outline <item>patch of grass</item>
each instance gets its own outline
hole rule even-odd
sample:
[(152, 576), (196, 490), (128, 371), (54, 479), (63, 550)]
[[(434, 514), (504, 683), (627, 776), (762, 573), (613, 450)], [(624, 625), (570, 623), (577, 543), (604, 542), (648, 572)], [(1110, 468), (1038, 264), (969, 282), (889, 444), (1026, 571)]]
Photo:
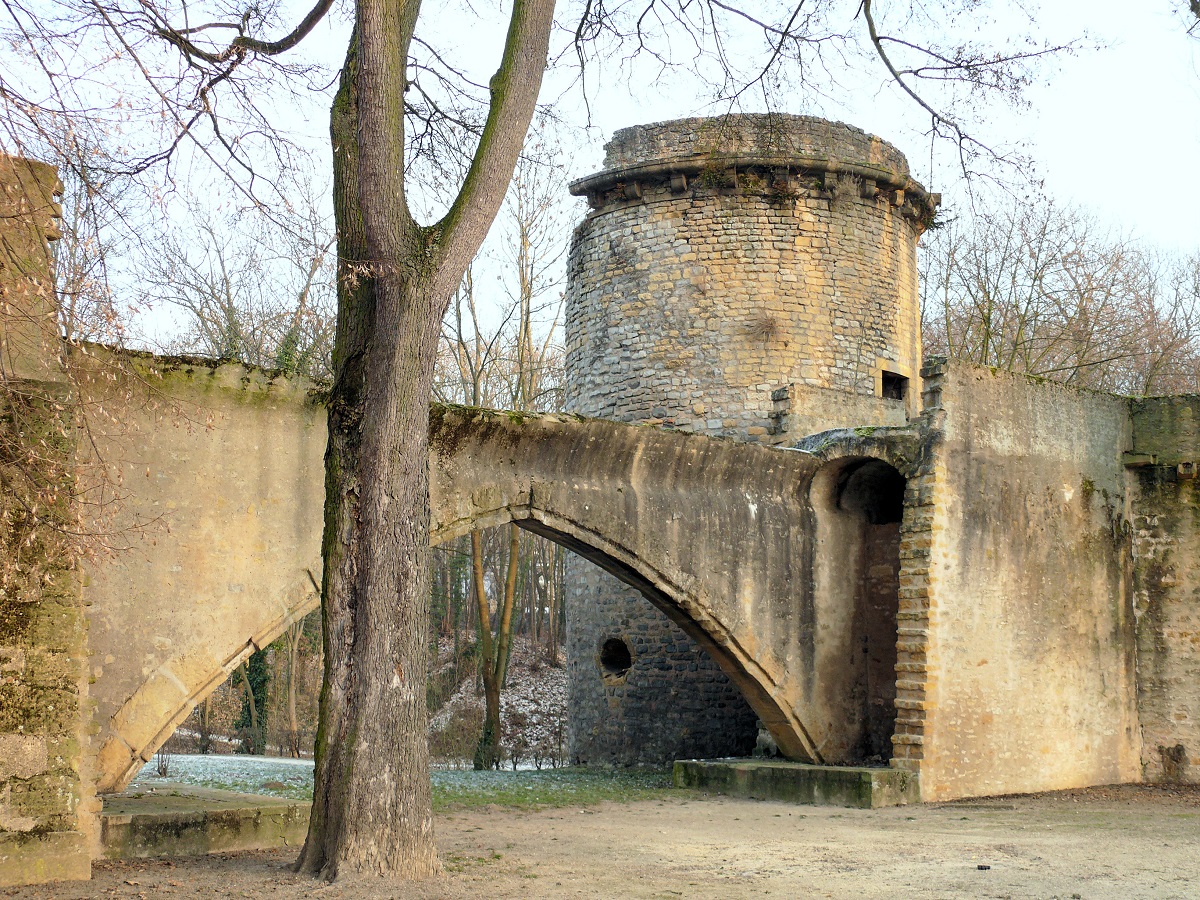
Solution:
[(432, 776), (434, 811), (467, 810), (492, 805), (510, 808), (532, 809), (592, 805), (606, 801), (628, 802), (662, 798), (673, 790), (670, 772), (664, 769), (591, 769), (580, 766), (546, 770), (496, 771), (479, 772), (459, 770), (434, 772)]
[[(440, 769), (431, 772), (434, 811), (469, 810), (489, 806), (528, 809), (594, 805), (605, 801), (624, 802), (663, 798), (675, 790), (669, 768), (595, 769), (584, 767), (565, 767), (552, 769), (515, 771)], [(310, 766), (266, 757), (213, 756), (205, 757), (179, 755), (173, 758), (169, 779), (155, 778), (149, 765), (143, 771), (133, 789), (145, 790), (165, 781), (243, 793), (268, 795), (293, 800), (310, 800), (312, 796), (312, 770)]]

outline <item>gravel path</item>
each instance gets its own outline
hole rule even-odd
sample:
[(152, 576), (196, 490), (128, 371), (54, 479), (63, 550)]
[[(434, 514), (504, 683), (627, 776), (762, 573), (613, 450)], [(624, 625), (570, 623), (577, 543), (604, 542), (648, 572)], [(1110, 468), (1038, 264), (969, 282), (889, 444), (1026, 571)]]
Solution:
[(187, 860), (97, 865), (92, 883), (12, 890), (6, 896), (25, 898), (142, 897), (397, 898), (654, 897), (734, 898), (768, 896), (831, 898), (1156, 898), (1200, 897), (1200, 790), (1126, 787), (871, 811), (818, 808), (687, 795), (663, 800), (528, 812), (492, 809), (439, 816), (438, 838), (447, 875), (421, 884), (318, 884), (289, 872), (290, 853), (223, 855)]

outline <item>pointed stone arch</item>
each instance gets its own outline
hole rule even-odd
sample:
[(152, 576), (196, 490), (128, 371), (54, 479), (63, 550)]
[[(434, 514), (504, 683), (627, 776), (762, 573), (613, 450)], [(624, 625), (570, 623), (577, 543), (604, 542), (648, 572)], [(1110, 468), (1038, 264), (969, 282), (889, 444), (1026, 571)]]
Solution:
[[(462, 408), (434, 407), (430, 435), (430, 542), (435, 545), (478, 528), (512, 522), (564, 545), (641, 591), (705, 649), (734, 681), (788, 757), (815, 762), (848, 762), (836, 735), (843, 712), (837, 693), (822, 688), (833, 670), (823, 646), (825, 622), (814, 591), (815, 525), (810, 489), (813, 479), (838, 453), (888, 458), (892, 465), (910, 465), (914, 449), (903, 435), (818, 435), (817, 449), (786, 450), (604, 421), (552, 415), (531, 416)], [(237, 609), (243, 627), (192, 638), (183, 633), (169, 658), (147, 674), (110, 719), (96, 760), (100, 791), (121, 790), (194, 708), (254, 649), (264, 647), (318, 604), (307, 574), (302, 569), (271, 584), (253, 585)]]

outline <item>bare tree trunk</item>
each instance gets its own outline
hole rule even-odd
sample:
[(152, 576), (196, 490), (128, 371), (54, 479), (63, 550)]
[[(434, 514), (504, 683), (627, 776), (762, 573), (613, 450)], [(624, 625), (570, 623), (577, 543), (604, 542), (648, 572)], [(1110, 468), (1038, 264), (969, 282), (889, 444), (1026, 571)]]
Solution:
[(520, 529), (514, 522), (508, 525), (509, 535), (509, 546), (507, 575), (505, 585), (501, 620), (498, 626), (497, 654), (496, 667), (498, 683), (503, 686), (506, 676), (512, 644), (513, 617), (520, 560)]
[(459, 197), (441, 222), (423, 228), (412, 220), (405, 197), (404, 112), (405, 62), (420, 6), (418, 0), (359, 0), (355, 28), (331, 116), (339, 270), (339, 312), (329, 404), (322, 598), (326, 666), (316, 744), (314, 802), (299, 869), (331, 880), (349, 874), (423, 879), (440, 871), (433, 834), (426, 701), (429, 631), (428, 445), (429, 407), (442, 314), (499, 208), (533, 112), (546, 58), (554, 0), (516, 0), (499, 70), (490, 82), (492, 105)]
[(484, 725), (473, 761), (475, 769), (488, 769), (496, 767), (499, 761), (499, 749), (501, 731), (500, 698), (511, 650), (511, 637), (517, 578), (520, 530), (515, 524), (509, 524), (509, 552), (504, 590), (497, 614), (494, 635), (492, 629), (483, 568), (482, 536), (477, 529), (471, 532), (473, 577), (480, 624), (480, 671), (484, 686), (485, 708)]
[(198, 752), (203, 755), (209, 753), (211, 748), (211, 712), (210, 697), (206, 697), (202, 702), (199, 709), (199, 719), (200, 723), (199, 730)]
[(486, 590), (481, 532), (475, 528), (470, 533), (471, 546), (472, 580), (478, 618), (479, 652), (479, 671), (484, 685), (485, 709), (484, 722), (473, 760), (474, 768), (478, 770), (494, 768), (496, 760), (496, 744), (500, 728), (499, 715), (499, 687), (494, 678), (494, 665), (495, 655), (490, 613)]
[(244, 659), (239, 668), (250, 714), (250, 739), (245, 742), (249, 753), (256, 753), (259, 749), (258, 744), (259, 736), (257, 704), (249, 678), (249, 671), (247, 663)]
[[(381, 160), (366, 161), (387, 147), (367, 148), (358, 97), (380, 91), (381, 115), (400, 116), (386, 87), (379, 87), (378, 52), (371, 71), (359, 54), (359, 41), (388, 44), (387, 27), (411, 36), (412, 24), (393, 21), (400, 11), (416, 19), (416, 4), (400, 10), (363, 4), (332, 112), (331, 129), (335, 153), (334, 195), (339, 245), (339, 316), (329, 413), (322, 585), (325, 667), (317, 741), (314, 799), (309, 832), (298, 868), (331, 880), (354, 873), (420, 878), (440, 872), (433, 839), (424, 690), (428, 631), (427, 580), (428, 482), (427, 463), (428, 399), (440, 311), (420, 273), (401, 273), (392, 262), (418, 256), (414, 228), (402, 208), (389, 216), (402, 225), (388, 242), (408, 245), (374, 253), (362, 197), (373, 190), (379, 203), (403, 203), (403, 194), (379, 183)], [(404, 59), (405, 47), (393, 47), (394, 59)], [(403, 154), (392, 148), (392, 163)]]

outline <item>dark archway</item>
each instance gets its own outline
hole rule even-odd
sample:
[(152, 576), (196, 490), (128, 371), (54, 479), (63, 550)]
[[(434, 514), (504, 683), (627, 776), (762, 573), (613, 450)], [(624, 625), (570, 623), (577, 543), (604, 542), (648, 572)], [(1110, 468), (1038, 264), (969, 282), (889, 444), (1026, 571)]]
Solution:
[(891, 758), (896, 719), (897, 616), (899, 603), (900, 535), (906, 480), (894, 466), (876, 458), (860, 457), (834, 460), (815, 475), (810, 496), (816, 521), (814, 580), (816, 606), (826, 626), (827, 653), (831, 654), (829, 676), (823, 681), (828, 709), (841, 710), (845, 722), (831, 729), (832, 745), (823, 749), (827, 759), (848, 763), (886, 765)]
[[(723, 624), (702, 613), (698, 599), (647, 568), (645, 560), (627, 558), (606, 540), (597, 535), (584, 536), (540, 511), (527, 518), (513, 517), (518, 526), (554, 541), (640, 593), (642, 597), (678, 627), (729, 679), (735, 692), (749, 707), (749, 731), (741, 737), (747, 753), (752, 748), (757, 734), (754, 715), (787, 729), (782, 745), (803, 759), (814, 759), (808, 749), (812, 745), (802, 724), (791, 711), (779, 709), (779, 701), (740, 642), (724, 630)], [(596, 675), (610, 688), (621, 689), (631, 677), (638, 655), (632, 652), (625, 634), (606, 633), (596, 650)], [(802, 736), (803, 744), (796, 741), (797, 730)]]

